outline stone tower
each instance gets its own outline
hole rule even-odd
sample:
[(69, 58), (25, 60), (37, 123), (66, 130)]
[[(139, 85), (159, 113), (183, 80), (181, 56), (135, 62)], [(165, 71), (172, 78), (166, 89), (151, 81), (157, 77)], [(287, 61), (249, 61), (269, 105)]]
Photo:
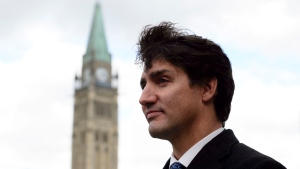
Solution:
[(83, 57), (82, 73), (82, 77), (80, 78), (76, 76), (75, 80), (76, 80), (74, 115), (72, 149), (72, 169), (117, 169), (118, 155), (118, 125), (117, 102), (117, 88), (112, 86), (113, 77), (111, 67), (111, 56), (108, 51), (107, 46), (102, 18), (100, 5), (96, 3), (93, 20), (86, 53)]

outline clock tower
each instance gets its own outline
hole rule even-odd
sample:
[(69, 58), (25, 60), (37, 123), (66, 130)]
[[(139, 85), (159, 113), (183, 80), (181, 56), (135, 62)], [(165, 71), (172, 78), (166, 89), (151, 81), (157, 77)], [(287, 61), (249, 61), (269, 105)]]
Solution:
[(90, 35), (86, 52), (83, 56), (82, 73), (82, 77), (76, 77), (74, 116), (72, 144), (72, 169), (117, 169), (118, 155), (118, 125), (117, 102), (117, 87), (112, 86), (113, 78), (111, 68), (111, 56), (108, 51), (107, 46), (102, 18), (100, 5), (96, 3), (94, 14)]

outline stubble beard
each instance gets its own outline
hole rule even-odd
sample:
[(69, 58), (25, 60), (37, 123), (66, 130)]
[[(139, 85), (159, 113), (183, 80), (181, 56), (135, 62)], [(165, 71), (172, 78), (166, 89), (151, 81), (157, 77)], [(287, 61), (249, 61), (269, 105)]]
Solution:
[[(150, 122), (148, 127), (149, 133), (151, 136), (151, 137), (160, 139), (165, 140), (172, 140), (172, 139), (177, 132), (178, 134), (178, 128), (174, 126), (170, 126), (168, 125), (166, 126), (162, 124), (159, 122)], [(150, 124), (152, 123), (158, 123), (156, 124)]]

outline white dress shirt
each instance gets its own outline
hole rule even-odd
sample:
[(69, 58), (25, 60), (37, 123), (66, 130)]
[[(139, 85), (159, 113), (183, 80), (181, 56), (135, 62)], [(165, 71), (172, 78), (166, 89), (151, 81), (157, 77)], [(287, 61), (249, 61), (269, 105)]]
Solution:
[(172, 153), (170, 160), (170, 164), (169, 168), (173, 163), (178, 162), (179, 162), (186, 167), (188, 166), (201, 149), (210, 141), (215, 137), (221, 133), (224, 129), (225, 128), (220, 128), (216, 130), (208, 135), (204, 138), (198, 142), (187, 151), (184, 153), (182, 157), (178, 160), (177, 160)]

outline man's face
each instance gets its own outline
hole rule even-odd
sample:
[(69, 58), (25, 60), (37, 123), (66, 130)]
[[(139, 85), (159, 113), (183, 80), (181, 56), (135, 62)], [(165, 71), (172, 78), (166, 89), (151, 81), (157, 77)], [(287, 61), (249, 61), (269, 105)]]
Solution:
[(139, 101), (142, 106), (142, 109), (149, 124), (149, 132), (152, 137), (169, 140), (176, 139), (181, 133), (193, 128), (201, 115), (202, 105), (202, 87), (196, 86), (191, 87), (189, 84), (189, 80), (187, 74), (181, 69), (165, 61), (157, 60), (152, 63), (152, 67), (142, 73), (141, 80), (141, 86), (143, 90)]

